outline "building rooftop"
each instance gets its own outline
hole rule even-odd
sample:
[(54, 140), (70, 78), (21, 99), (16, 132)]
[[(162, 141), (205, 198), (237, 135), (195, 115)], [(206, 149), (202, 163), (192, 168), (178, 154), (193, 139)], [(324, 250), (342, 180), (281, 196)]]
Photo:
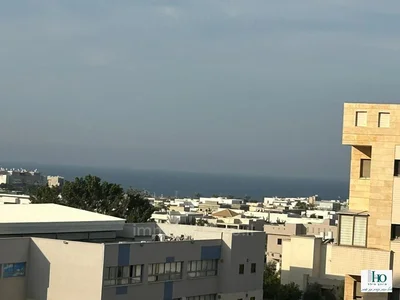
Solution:
[(218, 211), (212, 214), (212, 216), (217, 217), (225, 217), (229, 218), (230, 217), (234, 217), (239, 215), (239, 213), (237, 213), (234, 211), (230, 209), (225, 209)]
[(2, 205), (0, 209), (0, 234), (38, 233), (49, 232), (72, 232), (93, 231), (122, 230), (125, 220), (118, 218), (55, 204), (31, 204), (27, 205)]

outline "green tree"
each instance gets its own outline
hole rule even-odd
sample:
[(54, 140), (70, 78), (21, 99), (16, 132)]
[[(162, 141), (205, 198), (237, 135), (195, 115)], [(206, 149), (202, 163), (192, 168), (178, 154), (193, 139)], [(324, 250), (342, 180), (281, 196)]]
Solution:
[(298, 200), (295, 206), (295, 208), (303, 210), (306, 210), (307, 208), (307, 204), (303, 202), (299, 201)]
[(322, 290), (321, 285), (317, 284), (318, 283), (309, 284), (306, 290), (303, 295), (303, 300), (325, 300), (325, 298), (322, 293)]
[(263, 286), (264, 299), (273, 300), (271, 299), (276, 299), (277, 296), (279, 292), (280, 286), (280, 280), (279, 275), (276, 271), (276, 263), (275, 263), (271, 261), (265, 265), (264, 271)]
[(196, 193), (194, 196), (195, 199), (198, 199), (202, 197), (202, 194), (200, 193)]
[(276, 271), (276, 263), (271, 261), (266, 264), (264, 269), (263, 294), (264, 299), (271, 300), (301, 300), (302, 292), (297, 284), (293, 283), (282, 285), (280, 282), (280, 277), (279, 272)]
[(123, 207), (123, 211), (115, 216), (125, 218), (128, 223), (143, 223), (148, 221), (155, 210), (156, 210), (150, 203), (147, 199), (148, 196), (146, 192), (130, 188), (124, 196), (122, 201), (119, 207)]
[(292, 282), (291, 283), (283, 285), (281, 285), (278, 292), (278, 297), (277, 295), (276, 299), (283, 300), (300, 300), (302, 295), (302, 291), (301, 291), (299, 286), (296, 284)]
[(10, 191), (14, 190), (14, 187), (10, 184), (5, 183), (1, 183), (0, 185), (0, 189), (8, 191)]
[(61, 194), (63, 203), (69, 206), (85, 210), (92, 211), (99, 213), (112, 215), (115, 210), (114, 208), (122, 204), (124, 196), (124, 189), (118, 184), (109, 183), (105, 181), (103, 181), (97, 176), (88, 175), (80, 178), (76, 177), (74, 181), (65, 183)]
[(30, 190), (29, 195), (30, 193), (30, 199), (32, 203), (60, 203), (61, 201), (60, 197), (60, 192), (58, 188), (58, 187), (39, 186), (41, 187), (35, 187), (31, 189)]

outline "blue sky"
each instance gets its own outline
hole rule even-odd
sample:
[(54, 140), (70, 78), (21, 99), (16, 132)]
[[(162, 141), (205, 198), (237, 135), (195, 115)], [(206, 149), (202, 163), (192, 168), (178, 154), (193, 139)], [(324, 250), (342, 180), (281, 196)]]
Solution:
[(208, 172), (260, 174), (291, 177), (348, 178), (349, 149), (341, 144), (342, 102), (397, 102), (399, 98), (400, 42), (400, 1), (354, 1), (334, 0), (320, 1), (210, 0), (154, 1), (150, 0), (120, 1), (81, 0), (15, 1), (0, 0), (0, 115), (3, 125), (0, 131), (0, 155), (3, 161), (24, 161), (46, 163)]

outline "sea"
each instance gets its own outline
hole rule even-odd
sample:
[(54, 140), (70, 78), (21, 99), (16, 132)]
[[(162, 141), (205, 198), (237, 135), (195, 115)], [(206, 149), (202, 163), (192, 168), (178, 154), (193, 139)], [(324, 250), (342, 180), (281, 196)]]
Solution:
[(266, 176), (256, 176), (233, 174), (210, 174), (190, 172), (145, 170), (137, 170), (91, 167), (46, 165), (28, 164), (19, 165), (6, 163), (0, 164), (2, 167), (13, 168), (21, 167), (28, 169), (36, 169), (46, 175), (59, 175), (64, 177), (69, 180), (90, 174), (95, 175), (106, 181), (120, 184), (125, 188), (131, 187), (137, 189), (146, 190), (151, 194), (157, 196), (165, 196), (192, 197), (198, 193), (205, 197), (214, 195), (225, 196), (231, 195), (238, 198), (249, 197), (253, 200), (261, 201), (265, 197), (303, 197), (315, 195), (319, 195), (322, 199), (331, 200), (346, 200), (348, 196), (349, 185), (347, 179), (341, 180), (336, 180), (293, 178), (278, 178)]

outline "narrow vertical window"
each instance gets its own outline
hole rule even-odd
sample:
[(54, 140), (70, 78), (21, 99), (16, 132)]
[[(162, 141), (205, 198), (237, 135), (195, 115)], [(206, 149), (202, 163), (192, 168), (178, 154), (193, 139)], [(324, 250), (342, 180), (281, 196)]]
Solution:
[(340, 245), (346, 245), (350, 246), (352, 245), (353, 237), (353, 216), (343, 215), (341, 216), (340, 217), (340, 232), (339, 239)]
[(244, 264), (240, 264), (239, 267), (239, 274), (244, 274)]
[(394, 165), (394, 176), (398, 176), (396, 177), (400, 176), (400, 160), (395, 160)]
[(370, 178), (371, 162), (371, 160), (369, 159), (361, 159), (360, 164), (360, 177), (363, 178)]

